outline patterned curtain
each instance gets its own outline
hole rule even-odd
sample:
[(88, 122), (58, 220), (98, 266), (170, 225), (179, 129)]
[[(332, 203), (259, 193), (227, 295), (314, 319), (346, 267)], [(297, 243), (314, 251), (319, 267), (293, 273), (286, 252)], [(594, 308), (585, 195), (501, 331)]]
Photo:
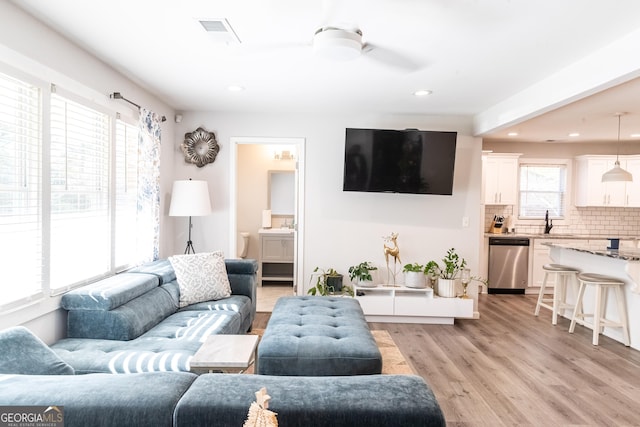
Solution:
[(160, 117), (154, 112), (141, 108), (139, 119), (139, 138), (138, 153), (139, 167), (137, 208), (138, 212), (138, 254), (141, 262), (145, 262), (159, 259), (160, 197), (160, 148), (161, 138)]

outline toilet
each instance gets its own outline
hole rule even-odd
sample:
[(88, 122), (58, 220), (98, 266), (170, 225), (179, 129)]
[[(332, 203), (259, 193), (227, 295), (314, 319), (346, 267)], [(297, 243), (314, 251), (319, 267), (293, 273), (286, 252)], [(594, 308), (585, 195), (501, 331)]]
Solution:
[(239, 257), (244, 259), (245, 258), (246, 258), (248, 252), (249, 242), (250, 233), (246, 232), (240, 232), (241, 240), (240, 244)]

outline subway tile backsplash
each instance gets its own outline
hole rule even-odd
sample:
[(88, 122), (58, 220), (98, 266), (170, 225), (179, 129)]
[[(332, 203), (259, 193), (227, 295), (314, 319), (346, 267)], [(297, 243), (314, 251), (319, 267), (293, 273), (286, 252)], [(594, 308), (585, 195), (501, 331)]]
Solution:
[[(554, 226), (550, 233), (589, 235), (599, 236), (640, 237), (640, 208), (588, 207), (579, 207), (571, 206), (567, 216), (564, 221), (554, 221)], [(534, 221), (519, 221), (513, 211), (513, 206), (491, 206), (485, 206), (485, 231), (488, 230), (495, 215), (514, 218), (513, 223), (517, 233), (535, 234), (544, 232), (544, 220)]]

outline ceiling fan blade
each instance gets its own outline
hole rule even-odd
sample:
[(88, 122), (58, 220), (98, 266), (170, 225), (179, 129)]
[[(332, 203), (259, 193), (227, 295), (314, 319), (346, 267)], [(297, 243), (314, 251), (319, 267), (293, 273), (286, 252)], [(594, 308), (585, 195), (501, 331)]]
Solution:
[(362, 50), (363, 56), (387, 66), (403, 70), (403, 71), (412, 72), (418, 71), (425, 67), (425, 63), (392, 50), (378, 45), (373, 45), (369, 43), (365, 43)]

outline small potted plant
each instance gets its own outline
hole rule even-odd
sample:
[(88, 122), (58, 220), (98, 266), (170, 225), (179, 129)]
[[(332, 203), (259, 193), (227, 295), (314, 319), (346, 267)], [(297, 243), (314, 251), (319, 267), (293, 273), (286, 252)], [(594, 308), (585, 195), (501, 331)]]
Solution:
[[(441, 261), (445, 264), (442, 266), (436, 264), (439, 271), (437, 286), (437, 292), (440, 297), (456, 297), (456, 283), (459, 273), (466, 265), (466, 260), (459, 257), (454, 248), (450, 248), (447, 252), (446, 256)], [(433, 264), (431, 269), (434, 269)], [(431, 261), (431, 262), (435, 263), (435, 261)]]
[(425, 266), (424, 270), (428, 280), (428, 284), (430, 287), (435, 289), (437, 280), (440, 274), (440, 270), (439, 266), (436, 261), (430, 260)]
[(310, 285), (312, 282), (314, 277), (316, 277), (316, 284), (308, 290), (308, 294), (313, 295), (325, 296), (339, 293), (353, 295), (353, 289), (349, 286), (343, 286), (342, 282), (343, 276), (334, 269), (332, 268), (325, 270), (316, 267), (313, 272), (310, 279)]
[(373, 278), (371, 272), (377, 270), (377, 267), (372, 265), (370, 262), (366, 261), (367, 262), (361, 262), (360, 264), (349, 267), (349, 276), (352, 283), (355, 279), (357, 286), (368, 287), (373, 287)]
[(404, 265), (403, 270), (405, 277), (405, 286), (413, 288), (422, 288), (426, 287), (426, 274), (425, 266), (418, 263)]

